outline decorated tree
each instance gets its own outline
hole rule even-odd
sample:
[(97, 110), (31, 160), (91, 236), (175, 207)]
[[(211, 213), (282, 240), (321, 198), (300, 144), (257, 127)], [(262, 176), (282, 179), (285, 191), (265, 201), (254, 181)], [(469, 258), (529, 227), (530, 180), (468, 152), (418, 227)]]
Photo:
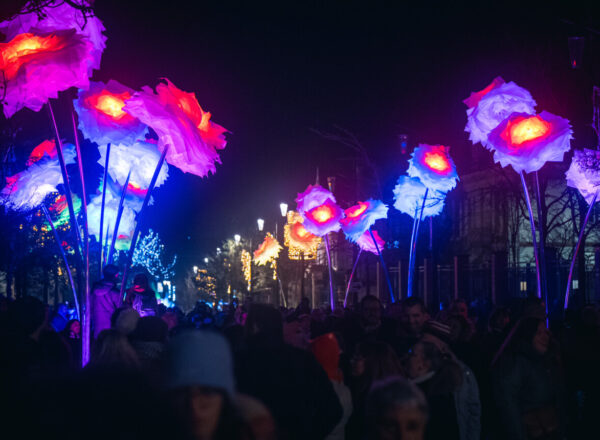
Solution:
[(143, 237), (136, 246), (133, 256), (133, 266), (143, 268), (154, 278), (156, 282), (171, 280), (175, 274), (174, 267), (178, 256), (174, 255), (170, 263), (165, 254), (164, 245), (161, 241), (159, 235), (149, 228), (148, 234)]

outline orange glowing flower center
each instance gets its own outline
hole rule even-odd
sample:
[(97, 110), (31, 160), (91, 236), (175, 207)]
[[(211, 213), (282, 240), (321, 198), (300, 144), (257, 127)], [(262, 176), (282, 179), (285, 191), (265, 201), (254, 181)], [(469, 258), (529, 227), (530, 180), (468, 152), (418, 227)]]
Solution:
[(7, 43), (0, 43), (0, 68), (4, 73), (6, 79), (12, 79), (16, 74), (20, 67), (26, 62), (25, 57), (31, 55), (46, 51), (55, 51), (61, 49), (62, 45), (59, 37), (55, 35), (39, 36), (29, 33), (24, 33), (17, 36)]
[(313, 210), (311, 214), (315, 221), (319, 223), (325, 223), (330, 220), (335, 216), (333, 210), (330, 206), (322, 205)]
[(447, 159), (443, 154), (435, 152), (426, 152), (425, 155), (424, 161), (427, 166), (435, 171), (442, 172), (446, 171), (450, 169), (450, 165)]
[(528, 141), (536, 139), (545, 136), (551, 129), (551, 124), (545, 121), (538, 116), (534, 116), (520, 119), (508, 124), (507, 128), (509, 133), (509, 138), (512, 145), (518, 146)]
[(368, 208), (368, 204), (363, 202), (358, 202), (358, 205), (352, 207), (347, 209), (346, 212), (346, 217), (349, 218), (356, 218), (361, 216)]
[(104, 91), (93, 100), (92, 106), (99, 111), (112, 118), (117, 120), (128, 115), (123, 109), (126, 100), (130, 98), (131, 94), (128, 92), (124, 92), (120, 94), (113, 94), (107, 91)]
[(309, 236), (310, 234), (304, 227), (302, 224), (297, 224), (296, 230), (296, 234), (297, 234), (299, 238), (305, 238)]

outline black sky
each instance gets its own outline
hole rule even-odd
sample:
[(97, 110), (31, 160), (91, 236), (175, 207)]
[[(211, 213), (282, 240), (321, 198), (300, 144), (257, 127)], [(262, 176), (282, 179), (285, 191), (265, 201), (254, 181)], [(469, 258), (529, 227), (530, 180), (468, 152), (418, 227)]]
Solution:
[(481, 2), (467, 7), (455, 2), (434, 3), (325, 1), (321, 2), (236, 3), (224, 1), (211, 3), (178, 1), (97, 0), (95, 10), (107, 28), (107, 47), (96, 80), (115, 79), (134, 88), (156, 84), (160, 77), (167, 77), (180, 88), (195, 92), (201, 105), (213, 114), (213, 120), (232, 131), (215, 175), (203, 179), (171, 169), (171, 180), (157, 193), (151, 225), (158, 230), (170, 249), (183, 256), (184, 265), (199, 259), (226, 238), (253, 226), (257, 217), (276, 219), (279, 202), (286, 201), (292, 206), (296, 194), (313, 182), (317, 165), (323, 175), (347, 172), (349, 151), (314, 134), (311, 128), (327, 131), (337, 124), (357, 134), (379, 167), (385, 188), (391, 186), (404, 170), (396, 135), (409, 133), (411, 142), (443, 143), (451, 146), (459, 171), (468, 169), (471, 156), (464, 129), (466, 118), (462, 100), (500, 75), (530, 90), (541, 108), (571, 118), (576, 130), (587, 123), (591, 78), (597, 74), (590, 66), (579, 73), (568, 69), (567, 35), (594, 36), (582, 26), (598, 27), (592, 4), (571, 2), (565, 7), (519, 3), (491, 5)]

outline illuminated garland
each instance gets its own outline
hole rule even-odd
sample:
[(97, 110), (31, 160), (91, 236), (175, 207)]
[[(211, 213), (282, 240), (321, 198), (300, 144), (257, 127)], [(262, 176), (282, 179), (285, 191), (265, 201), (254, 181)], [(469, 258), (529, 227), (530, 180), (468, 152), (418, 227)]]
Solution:
[(250, 253), (246, 250), (242, 250), (241, 255), (241, 259), (243, 271), (244, 278), (247, 283), (247, 290), (250, 291), (251, 289), (252, 266), (252, 258)]
[(172, 262), (167, 264), (163, 263), (164, 246), (161, 242), (159, 235), (150, 229), (147, 235), (140, 240), (136, 246), (133, 257), (133, 265), (144, 267), (152, 276), (158, 280), (169, 280), (173, 278), (175, 274), (173, 269), (176, 263), (177, 257), (175, 254)]

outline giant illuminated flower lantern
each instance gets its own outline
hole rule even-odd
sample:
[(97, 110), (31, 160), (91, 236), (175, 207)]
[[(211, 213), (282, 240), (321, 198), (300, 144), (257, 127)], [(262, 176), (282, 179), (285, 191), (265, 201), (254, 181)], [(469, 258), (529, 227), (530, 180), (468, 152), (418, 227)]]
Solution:
[[(115, 248), (118, 250), (128, 250), (132, 233), (135, 226), (136, 215), (134, 210), (126, 203), (120, 220)], [(106, 237), (112, 236), (119, 208), (120, 196), (107, 189), (104, 212), (104, 228), (108, 227), (109, 233)], [(98, 194), (92, 198), (90, 202), (87, 206), (87, 213), (89, 234), (94, 236), (98, 239), (99, 235), (100, 219), (102, 207), (102, 194)], [(102, 232), (106, 235), (106, 230)]]
[[(57, 191), (57, 186), (63, 183), (63, 179), (58, 159), (45, 156), (43, 158), (36, 161), (26, 169), (14, 175), (7, 178), (7, 184), (0, 193), (0, 203), (5, 205), (8, 208), (15, 211), (27, 211), (38, 207), (50, 193)], [(68, 144), (63, 146), (63, 151), (66, 164), (71, 164), (75, 162), (75, 149), (73, 145)]]
[(409, 161), (408, 175), (419, 179), (430, 191), (447, 192), (455, 187), (458, 177), (455, 165), (449, 154), (449, 147), (441, 145), (435, 145), (421, 144), (412, 152), (412, 157)]
[(57, 155), (55, 140), (45, 140), (34, 148), (25, 164), (29, 166), (43, 158), (45, 156), (51, 159), (56, 159)]
[(406, 176), (401, 176), (398, 181), (393, 191), (395, 200), (394, 207), (401, 212), (409, 215), (414, 218), (416, 214), (419, 218), (421, 206), (424, 208), (422, 216), (424, 218), (431, 216), (435, 216), (441, 213), (444, 206), (445, 194), (437, 191), (429, 191), (423, 207), (423, 199), (425, 194), (426, 188), (417, 178), (413, 178)]
[(106, 38), (103, 34), (105, 29), (101, 21), (92, 13), (91, 2), (84, 0), (77, 1), (82, 7), (74, 7), (73, 3), (60, 0), (44, 1), (44, 6), (40, 9), (39, 2), (28, 2), (20, 12), (11, 19), (0, 23), (0, 32), (6, 36), (6, 40), (11, 40), (20, 34), (28, 33), (34, 30), (49, 33), (64, 30), (74, 30), (78, 36), (90, 43), (92, 47), (89, 58), (87, 59), (90, 77), (93, 69), (99, 69), (102, 54), (106, 46)]
[[(68, 205), (65, 194), (58, 194), (53, 203), (48, 207), (48, 211), (49, 211), (53, 218), (53, 223), (55, 227), (57, 227), (68, 224), (70, 220), (70, 215), (68, 209)], [(81, 200), (75, 193), (72, 196), (75, 214), (77, 216), (81, 209)]]
[(387, 218), (388, 208), (382, 201), (370, 199), (364, 202), (358, 202), (357, 205), (352, 206), (344, 211), (345, 217), (340, 221), (342, 229), (346, 235), (351, 241), (356, 242), (377, 220)]
[[(385, 245), (385, 241), (381, 238), (376, 230), (371, 230), (373, 236), (372, 238), (370, 231), (364, 232), (355, 242), (363, 252), (364, 251), (370, 252), (377, 255), (379, 250), (380, 253), (383, 250)], [(374, 237), (377, 244), (377, 247), (373, 241), (373, 237)]]
[(592, 201), (596, 193), (600, 190), (600, 151), (588, 149), (574, 150), (574, 155), (570, 166), (566, 173), (567, 185), (571, 187), (576, 188), (585, 199), (589, 205)]
[(294, 260), (303, 259), (315, 259), (318, 247), (321, 242), (321, 238), (307, 231), (303, 224), (304, 220), (300, 214), (290, 210), (287, 214), (287, 223), (284, 228), (285, 245), (288, 247), (289, 258)]
[(257, 250), (254, 251), (254, 257), (253, 261), (258, 265), (265, 265), (277, 259), (282, 248), (278, 241), (268, 232), (264, 240), (260, 245)]
[(216, 149), (223, 149), (227, 143), (224, 137), (226, 130), (222, 127), (210, 121), (211, 114), (203, 111), (193, 93), (187, 93), (177, 88), (169, 80), (156, 86), (156, 94), (149, 87), (145, 87), (126, 101), (124, 110), (152, 128), (158, 136), (158, 146), (161, 153), (167, 145), (166, 162), (184, 171), (203, 177), (216, 171), (215, 162), (221, 163)]
[(134, 94), (134, 90), (127, 87), (111, 79), (107, 84), (100, 82), (91, 82), (89, 89), (79, 91), (78, 98), (74, 100), (74, 105), (79, 117), (78, 127), (86, 138), (99, 145), (110, 144), (130, 144), (139, 139), (143, 139), (147, 126), (140, 121), (123, 110), (126, 101)]
[(331, 232), (339, 231), (341, 226), (340, 221), (344, 216), (344, 212), (336, 203), (335, 198), (331, 192), (317, 185), (315, 186), (309, 185), (305, 192), (299, 194), (296, 200), (299, 211), (303, 217), (306, 230), (318, 236), (323, 236)]
[[(157, 149), (156, 145), (148, 142), (139, 141), (129, 146), (120, 144), (111, 146), (110, 157), (108, 172), (112, 179), (116, 181), (120, 185), (124, 185), (130, 170), (131, 174), (129, 182), (131, 189), (137, 189), (144, 190), (148, 188), (158, 162), (160, 158), (160, 154)], [(162, 185), (168, 177), (168, 166), (165, 162), (162, 167), (156, 182), (156, 187)], [(104, 166), (106, 157), (107, 145), (100, 145), (98, 149), (100, 153), (99, 165)]]
[(513, 113), (492, 131), (488, 138), (489, 146), (493, 149), (495, 162), (499, 163), (504, 167), (511, 165), (517, 173), (525, 172), (527, 173), (539, 170), (547, 161), (562, 161), (565, 152), (569, 150), (572, 137), (572, 131), (568, 120), (544, 111), (537, 115), (532, 115), (521, 113)]
[(529, 92), (525, 89), (520, 87), (513, 82), (505, 83), (501, 77), (496, 77), (491, 84), (479, 92), (473, 92), (470, 97), (462, 101), (468, 106), (467, 115), (468, 120), (465, 130), (470, 133), (469, 139), (474, 143), (480, 142), (484, 147), (489, 148), (488, 143), (488, 136), (492, 130), (496, 127), (505, 119), (513, 113), (521, 113), (534, 114), (536, 103)]
[(25, 33), (17, 35), (11, 40), (5, 43), (0, 43), (0, 72), (4, 80), (5, 88), (2, 101), (5, 116), (10, 117), (24, 106), (38, 112), (49, 98), (56, 98), (59, 92), (74, 87), (85, 88), (89, 87), (89, 76), (88, 67), (92, 48), (91, 44), (73, 30), (61, 30), (48, 33)]

